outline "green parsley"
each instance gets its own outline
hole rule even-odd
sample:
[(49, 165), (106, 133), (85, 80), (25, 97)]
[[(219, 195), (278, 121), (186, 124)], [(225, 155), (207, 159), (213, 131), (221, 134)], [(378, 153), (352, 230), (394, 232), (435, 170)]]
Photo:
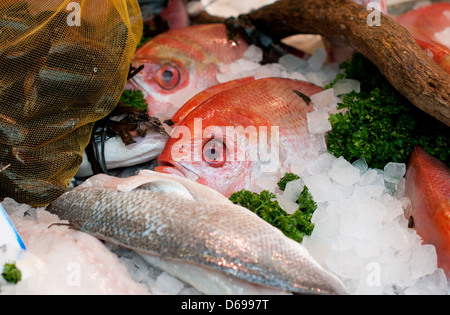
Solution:
[[(288, 237), (298, 242), (302, 242), (304, 236), (312, 233), (314, 225), (311, 221), (312, 216), (318, 205), (314, 201), (306, 186), (299, 196), (297, 202), (299, 209), (294, 214), (289, 214), (280, 207), (276, 199), (276, 195), (267, 190), (263, 191), (259, 194), (245, 190), (233, 193), (229, 199), (234, 203), (240, 205), (250, 210), (285, 234)], [(301, 178), (299, 176), (288, 172), (277, 185), (283, 186), (283, 191), (288, 181)]]
[[(361, 81), (361, 93), (352, 92), (344, 96), (342, 103), (338, 105), (338, 109), (347, 109), (345, 113), (331, 114), (329, 120), (333, 129), (327, 134), (328, 151), (337, 157), (342, 156), (347, 160), (351, 162), (363, 157), (371, 168), (382, 168), (389, 162), (407, 163), (410, 156), (415, 146), (421, 146), (430, 154), (441, 159), (448, 165), (450, 161), (450, 145), (449, 128), (432, 117), (425, 114), (414, 106), (389, 83), (376, 67), (370, 61), (360, 54), (355, 54), (352, 59), (341, 64), (341, 68), (345, 71), (345, 77)], [(340, 73), (337, 79), (344, 78)]]
[(125, 90), (122, 94), (120, 100), (122, 102), (126, 105), (134, 108), (148, 111), (148, 104), (144, 97), (143, 92), (140, 90)]
[(297, 175), (293, 173), (286, 173), (280, 180), (277, 185), (280, 189), (280, 190), (284, 191), (287, 183), (294, 180), (300, 179), (300, 176)]
[(16, 267), (15, 263), (11, 263), (13, 264), (5, 264), (4, 266), (2, 275), (5, 280), (9, 283), (16, 284), (20, 281), (21, 281), (21, 274), (20, 270)]

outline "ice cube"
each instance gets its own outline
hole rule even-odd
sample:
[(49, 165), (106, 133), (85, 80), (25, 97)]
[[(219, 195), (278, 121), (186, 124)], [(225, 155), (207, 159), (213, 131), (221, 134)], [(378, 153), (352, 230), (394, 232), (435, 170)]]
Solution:
[(372, 183), (372, 185), (378, 185), (384, 187), (385, 187), (385, 182), (382, 170), (376, 169), (377, 173), (377, 175)]
[(257, 80), (265, 78), (273, 77), (272, 73), (270, 69), (266, 67), (260, 67), (259, 69), (255, 70), (254, 76), (255, 80)]
[(298, 197), (302, 192), (304, 188), (304, 183), (302, 179), (296, 179), (298, 180), (294, 180), (287, 183), (284, 191), (283, 194), (284, 197), (293, 202), (297, 202)]
[(308, 251), (311, 255), (319, 264), (323, 265), (328, 254), (330, 245), (329, 246), (329, 242), (323, 239), (310, 236), (305, 236), (303, 239), (302, 244)]
[(404, 178), (402, 178), (397, 184), (396, 186), (395, 195), (398, 198), (400, 198), (404, 196), (405, 192), (406, 183), (406, 179)]
[(265, 67), (267, 69), (272, 73), (272, 77), (281, 77), (281, 73), (287, 70), (282, 65), (275, 63), (271, 63), (273, 64), (266, 64)]
[(260, 63), (263, 59), (263, 52), (261, 48), (255, 45), (250, 45), (242, 57), (249, 61), (257, 63)]
[(357, 254), (361, 257), (366, 258), (370, 258), (374, 259), (378, 256), (382, 249), (382, 244), (379, 240), (379, 238), (377, 238), (372, 240), (370, 239), (357, 239), (355, 242), (355, 247)]
[(298, 175), (302, 175), (309, 162), (307, 159), (301, 158), (297, 158), (293, 160), (292, 159), (289, 163), (290, 171), (291, 172)]
[(274, 192), (278, 182), (278, 178), (276, 175), (270, 174), (262, 174), (257, 180), (255, 185), (259, 187), (263, 190), (269, 190), (270, 192)]
[(335, 156), (326, 152), (322, 154), (316, 159), (310, 163), (308, 164), (307, 168), (308, 172), (312, 175), (317, 175), (328, 171), (331, 167), (333, 161), (337, 159)]
[(324, 87), (326, 83), (326, 79), (324, 75), (319, 72), (310, 72), (312, 71), (305, 73), (305, 76), (309, 82), (319, 86), (322, 87)]
[(420, 279), (416, 284), (404, 290), (404, 295), (446, 295), (448, 289), (447, 284), (447, 280), (443, 269), (437, 269), (433, 273)]
[(322, 215), (328, 211), (321, 212), (323, 213), (319, 216), (315, 216), (316, 210), (311, 221), (315, 224), (311, 237), (318, 239), (326, 240), (330, 241), (330, 244), (339, 233), (339, 219), (338, 215), (333, 213), (325, 215)]
[(361, 272), (361, 261), (359, 256), (352, 250), (343, 251), (337, 250), (330, 250), (329, 254), (325, 260), (326, 265), (329, 269), (342, 278), (354, 279), (358, 279)]
[(324, 48), (320, 47), (315, 50), (315, 51), (313, 55), (309, 58), (307, 62), (310, 69), (315, 72), (319, 71), (323, 66), (328, 56), (327, 53)]
[(398, 222), (395, 221), (388, 223), (383, 227), (383, 231), (382, 236), (384, 240), (384, 246), (388, 246), (396, 250), (403, 250), (408, 249), (410, 245), (409, 240), (410, 240), (405, 230), (406, 227), (402, 227)]
[(355, 187), (355, 193), (357, 193), (362, 194), (368, 197), (375, 198), (382, 196), (385, 191), (385, 187), (384, 186), (376, 185), (364, 185), (366, 186)]
[(306, 78), (302, 73), (298, 72), (291, 72), (293, 73), (289, 73), (285, 76), (283, 77), (288, 78), (293, 80), (306, 81), (308, 80)]
[(341, 79), (333, 86), (335, 95), (338, 96), (347, 94), (353, 91), (357, 92), (358, 94), (360, 91), (360, 82), (356, 80), (350, 79)]
[(377, 201), (365, 196), (359, 196), (357, 197), (353, 196), (345, 200), (341, 207), (340, 216), (340, 223), (341, 221), (340, 232), (343, 234), (354, 237), (358, 239), (368, 239), (373, 240), (377, 238), (382, 228), (382, 220), (387, 210), (382, 204)]
[(408, 253), (400, 253), (392, 249), (385, 249), (380, 253), (380, 259), (382, 263), (381, 267), (383, 271), (383, 281), (387, 284), (401, 288), (405, 288), (414, 284), (414, 280), (411, 279), (409, 266), (408, 261), (409, 258)]
[(307, 66), (307, 62), (304, 60), (298, 57), (291, 54), (286, 54), (279, 58), (278, 63), (282, 65), (286, 68), (287, 72), (291, 73), (299, 69), (304, 68)]
[(155, 293), (160, 294), (176, 295), (177, 294), (183, 289), (184, 285), (183, 283), (166, 272), (164, 272), (157, 278), (156, 283), (156, 288), (154, 288)]
[(317, 175), (307, 176), (303, 178), (305, 185), (307, 186), (315, 201), (316, 202), (321, 202), (334, 200), (337, 197), (332, 183), (330, 179), (327, 175), (323, 174), (319, 174)]
[(368, 166), (364, 158), (362, 157), (352, 163), (353, 166), (360, 170), (360, 175), (361, 175), (365, 174), (368, 170)]
[(337, 183), (345, 186), (349, 186), (354, 184), (360, 180), (360, 170), (355, 167), (347, 161), (342, 157), (340, 157), (334, 161), (333, 161), (331, 169), (328, 173), (330, 177), (333, 181)]
[(318, 133), (316, 134), (310, 134), (309, 137), (309, 141), (308, 145), (309, 149), (308, 150), (308, 154), (312, 156), (317, 156), (320, 154), (326, 153), (328, 150), (325, 137), (323, 133)]
[(367, 172), (362, 175), (360, 179), (359, 184), (363, 186), (372, 184), (375, 180), (377, 178), (378, 172), (374, 169), (369, 169)]
[(323, 110), (317, 110), (306, 114), (307, 115), (308, 129), (310, 133), (316, 134), (317, 133), (325, 133), (331, 130), (332, 129), (331, 124), (328, 119), (329, 119), (329, 115), (327, 111)]
[(378, 199), (377, 200), (383, 204), (388, 210), (385, 217), (383, 219), (384, 222), (389, 223), (393, 221), (397, 218), (404, 213), (402, 201), (396, 198), (391, 195), (386, 193), (387, 194), (380, 195)]
[(436, 250), (434, 246), (429, 244), (423, 245), (416, 245), (412, 248), (411, 255), (409, 262), (410, 262), (411, 276), (414, 279), (418, 279), (434, 272), (437, 267), (437, 257)]
[(397, 183), (402, 179), (406, 172), (406, 164), (404, 163), (400, 163), (388, 162), (384, 168), (384, 172), (383, 176), (385, 181), (391, 183)]
[(249, 61), (245, 59), (240, 59), (235, 62), (231, 64), (230, 65), (230, 72), (238, 74), (243, 72), (246, 71), (258, 69), (260, 66), (260, 64), (256, 62)]
[(240, 77), (239, 73), (235, 73), (231, 71), (227, 71), (229, 72), (222, 72), (217, 74), (216, 77), (216, 78), (219, 83), (223, 83), (238, 79), (240, 78)]
[(288, 198), (282, 194), (277, 194), (277, 201), (281, 208), (289, 214), (293, 214), (294, 213), (299, 209), (299, 205)]
[(352, 249), (354, 247), (355, 243), (355, 239), (352, 237), (347, 236), (342, 234), (339, 234), (333, 239), (331, 247), (332, 249), (339, 250), (343, 251)]
[(313, 102), (315, 109), (319, 109), (324, 108), (326, 109), (331, 108), (331, 105), (335, 106), (334, 103), (335, 103), (337, 98), (334, 94), (334, 89), (330, 88), (332, 89), (327, 89), (321, 92), (315, 94), (311, 96), (311, 101)]
[(336, 77), (340, 70), (339, 67), (339, 63), (337, 62), (331, 62), (333, 63), (328, 63), (323, 66), (321, 70), (321, 72), (325, 75), (327, 82), (327, 83), (331, 83)]

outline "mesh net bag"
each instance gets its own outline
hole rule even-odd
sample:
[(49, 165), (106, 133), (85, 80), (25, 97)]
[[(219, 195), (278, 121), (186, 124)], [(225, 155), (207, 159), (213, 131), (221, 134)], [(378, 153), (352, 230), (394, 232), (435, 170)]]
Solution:
[(131, 60), (142, 33), (142, 15), (137, 0), (30, 0), (26, 1), (0, 0), (0, 163), (9, 167), (0, 174), (0, 197), (10, 197), (33, 206), (42, 206), (48, 204), (64, 192), (81, 164), (83, 152), (89, 142), (94, 123), (109, 114), (117, 104), (126, 83)]

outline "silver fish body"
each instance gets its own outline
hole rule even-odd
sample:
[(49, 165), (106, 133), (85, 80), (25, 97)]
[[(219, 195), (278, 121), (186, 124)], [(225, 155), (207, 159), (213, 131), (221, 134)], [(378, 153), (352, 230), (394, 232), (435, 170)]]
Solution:
[[(158, 193), (144, 189), (136, 189), (128, 192), (124, 192), (109, 188), (80, 187), (64, 194), (48, 207), (49, 211), (76, 225), (83, 231), (102, 239), (110, 241), (140, 252), (167, 258), (172, 261), (203, 268), (220, 274), (264, 287), (275, 288), (283, 291), (297, 293), (344, 294), (345, 290), (339, 279), (326, 271), (313, 259), (302, 245), (284, 236), (281, 232), (246, 209), (236, 205), (223, 203), (201, 202)], [(183, 277), (188, 280), (195, 277)]]

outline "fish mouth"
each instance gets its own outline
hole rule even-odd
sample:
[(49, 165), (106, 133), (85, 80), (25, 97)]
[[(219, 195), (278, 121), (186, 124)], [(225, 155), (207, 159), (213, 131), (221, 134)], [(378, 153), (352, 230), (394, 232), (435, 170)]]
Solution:
[(154, 171), (161, 173), (177, 175), (183, 177), (185, 177), (183, 172), (176, 168), (177, 167), (169, 166), (156, 166), (154, 169)]
[(199, 177), (196, 173), (180, 165), (179, 165), (165, 161), (158, 161), (159, 165), (154, 168), (154, 171), (162, 173), (177, 175), (194, 181), (197, 181)]

